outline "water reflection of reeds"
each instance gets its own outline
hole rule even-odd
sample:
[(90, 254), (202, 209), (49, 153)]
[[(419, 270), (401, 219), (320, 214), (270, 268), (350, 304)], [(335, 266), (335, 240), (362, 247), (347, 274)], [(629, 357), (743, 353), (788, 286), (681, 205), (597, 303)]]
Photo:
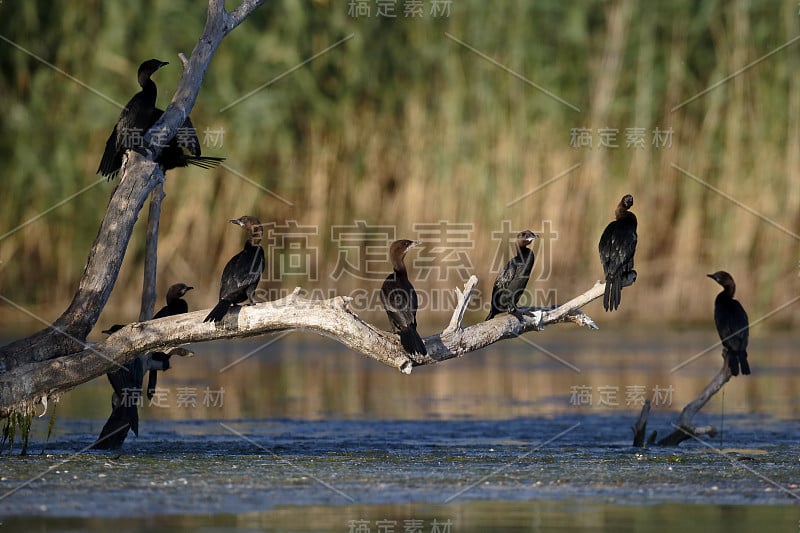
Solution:
[[(669, 370), (718, 340), (713, 332), (674, 333), (657, 337), (642, 333), (632, 336), (617, 332), (583, 332), (563, 326), (525, 337), (582, 370), (578, 374), (522, 340), (505, 341), (487, 349), (435, 366), (418, 368), (409, 377), (314, 335), (293, 334), (220, 373), (221, 369), (258, 347), (258, 342), (195, 345), (196, 358), (173, 361), (173, 368), (159, 379), (159, 386), (167, 392), (162, 407), (141, 408), (142, 417), (164, 419), (321, 418), (417, 420), (426, 419), (495, 419), (580, 413), (588, 415), (618, 414), (621, 410), (635, 415), (644, 396), (653, 400), (655, 413), (678, 411), (698, 393), (722, 364), (718, 348), (672, 374)], [(754, 340), (750, 351), (754, 374), (746, 378), (734, 378), (725, 388), (724, 409), (726, 413), (761, 413), (782, 418), (796, 418), (800, 413), (794, 340), (787, 334)], [(60, 417), (103, 419), (107, 414), (111, 388), (102, 377), (65, 395), (58, 408)], [(712, 420), (720, 414), (723, 398), (718, 394), (702, 412)], [(206, 387), (212, 392), (224, 390), (218, 406), (205, 397)], [(587, 393), (593, 404), (586, 403)]]

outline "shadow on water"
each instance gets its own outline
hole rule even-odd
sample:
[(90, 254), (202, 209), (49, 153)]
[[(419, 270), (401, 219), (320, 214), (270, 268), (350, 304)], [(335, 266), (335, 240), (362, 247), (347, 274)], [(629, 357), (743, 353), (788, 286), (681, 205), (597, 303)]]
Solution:
[[(726, 397), (712, 399), (697, 422), (719, 426), (724, 401), (724, 437), (684, 443), (679, 449), (631, 449), (631, 429), (641, 397), (651, 398), (655, 404), (649, 427), (665, 434), (679, 411), (719, 368), (719, 355), (705, 357), (677, 372), (669, 370), (704, 347), (704, 334), (667, 345), (646, 338), (608, 341), (600, 335), (590, 343), (550, 334), (540, 345), (580, 369), (580, 373), (524, 342), (512, 342), (406, 376), (311, 336), (277, 343), (232, 366), (260, 344), (240, 343), (197, 346), (198, 357), (178, 361), (158, 382), (165, 392), (162, 405), (141, 408), (140, 437), (129, 436), (121, 452), (79, 452), (93, 441), (107, 416), (109, 391), (105, 380), (97, 380), (63, 396), (54, 435), (41, 456), (47, 417), (35, 423), (31, 456), (2, 456), (0, 521), (13, 529), (114, 530), (166, 530), (201, 527), (286, 531), (462, 531), (608, 528), (617, 531), (650, 530), (720, 531), (745, 530), (797, 531), (800, 472), (798, 410), (793, 342), (785, 339), (754, 340), (760, 363), (750, 378), (733, 380), (725, 389)], [(214, 402), (204, 396), (204, 389), (223, 392)]]

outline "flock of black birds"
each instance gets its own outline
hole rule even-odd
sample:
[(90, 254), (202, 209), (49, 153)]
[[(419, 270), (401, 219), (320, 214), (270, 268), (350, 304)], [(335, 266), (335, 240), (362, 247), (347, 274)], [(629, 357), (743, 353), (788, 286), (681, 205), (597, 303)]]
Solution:
[[(144, 151), (143, 135), (164, 113), (156, 107), (157, 88), (151, 78), (152, 74), (168, 63), (153, 58), (141, 64), (138, 70), (138, 82), (142, 89), (125, 106), (108, 140), (97, 172), (111, 179), (121, 170), (126, 150)], [(138, 436), (138, 402), (132, 400), (141, 389), (145, 370), (150, 370), (146, 396), (152, 398), (156, 390), (157, 372), (169, 369), (169, 354), (156, 352), (133, 360), (117, 370), (107, 374), (113, 388), (112, 413), (93, 447), (99, 449), (115, 449), (121, 446), (130, 428)], [(605, 277), (603, 304), (605, 311), (614, 311), (620, 307), (622, 288), (635, 282), (634, 257), (638, 240), (636, 215), (629, 210), (633, 205), (633, 195), (625, 194), (616, 207), (615, 219), (608, 224), (600, 238), (598, 250)], [(255, 304), (254, 295), (265, 266), (265, 256), (261, 243), (263, 236), (262, 224), (257, 217), (246, 215), (229, 221), (242, 227), (248, 234), (243, 249), (228, 261), (221, 276), (219, 301), (203, 321), (218, 323), (235, 307), (244, 302)], [(389, 320), (405, 351), (413, 355), (427, 355), (427, 348), (417, 330), (418, 295), (410, 281), (404, 260), (406, 253), (422, 242), (402, 239), (390, 244), (389, 257), (393, 270), (382, 284), (380, 296)], [(740, 303), (734, 299), (735, 283), (730, 273), (719, 271), (708, 275), (724, 288), (715, 299), (715, 322), (732, 375), (750, 374), (746, 351), (748, 340), (748, 318)], [(502, 312), (520, 317), (517, 305), (527, 286), (536, 257), (530, 246), (538, 236), (526, 229), (516, 235), (516, 253), (499, 273), (493, 285), (489, 321)], [(201, 156), (200, 143), (188, 116), (182, 126), (190, 133), (169, 140), (156, 159), (164, 171), (189, 165), (209, 168), (222, 162), (224, 158)], [(179, 283), (171, 286), (167, 293), (167, 304), (153, 318), (161, 318), (189, 312), (183, 296), (194, 287)], [(125, 326), (115, 325), (102, 333), (112, 334)]]

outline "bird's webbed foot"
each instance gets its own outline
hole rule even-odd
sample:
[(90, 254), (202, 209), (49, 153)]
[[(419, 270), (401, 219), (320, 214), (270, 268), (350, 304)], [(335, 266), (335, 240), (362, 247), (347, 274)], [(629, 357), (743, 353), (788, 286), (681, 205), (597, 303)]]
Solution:
[(508, 309), (507, 312), (510, 315), (514, 316), (517, 320), (522, 321), (523, 321), (525, 313), (519, 309), (515, 307), (514, 308)]
[(637, 279), (637, 274), (636, 270), (631, 270), (624, 273), (621, 278), (622, 286), (625, 287), (632, 285)]

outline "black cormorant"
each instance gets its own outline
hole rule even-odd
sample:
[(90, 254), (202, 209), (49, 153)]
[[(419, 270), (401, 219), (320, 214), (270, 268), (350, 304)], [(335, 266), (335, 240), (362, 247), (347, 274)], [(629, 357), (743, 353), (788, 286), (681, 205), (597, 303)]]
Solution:
[(727, 358), (729, 368), (733, 376), (738, 376), (740, 368), (742, 374), (747, 375), (751, 373), (747, 358), (747, 348), (749, 336), (749, 323), (747, 314), (740, 303), (734, 298), (735, 290), (735, 283), (731, 275), (723, 270), (707, 275), (724, 288), (717, 296), (715, 300), (714, 313), (715, 324), (723, 346), (723, 356)]
[(417, 293), (408, 278), (407, 270), (404, 261), (405, 254), (411, 249), (419, 245), (421, 241), (397, 240), (391, 244), (389, 256), (393, 267), (393, 273), (386, 278), (381, 289), (381, 299), (390, 321), (395, 331), (399, 334), (402, 346), (410, 354), (427, 355), (427, 350), (417, 330), (416, 314), (418, 306)]
[(516, 314), (517, 310), (516, 305), (521, 297), (527, 285), (535, 260), (534, 252), (528, 246), (539, 236), (528, 230), (517, 233), (516, 240), (517, 253), (498, 274), (493, 286), (491, 304), (491, 310), (486, 320), (493, 318), (497, 314), (504, 312)]
[(244, 245), (244, 249), (230, 259), (224, 268), (221, 280), (220, 295), (220, 300), (204, 320), (204, 322), (219, 321), (224, 317), (230, 307), (247, 300), (254, 305), (253, 294), (261, 279), (261, 275), (264, 269), (265, 257), (261, 243), (263, 232), (260, 221), (256, 217), (250, 216), (243, 216), (238, 219), (228, 221), (240, 226), (246, 230), (249, 236)]
[[(138, 410), (144, 373), (142, 358), (136, 357), (116, 370), (107, 373), (107, 377), (113, 389), (112, 400), (112, 412), (102, 429), (98, 438), (91, 448), (105, 450), (119, 449), (127, 436), (128, 431), (132, 430), (138, 437)], [(116, 324), (101, 333), (111, 335), (126, 325)]]
[(623, 196), (616, 209), (615, 220), (608, 224), (601, 236), (599, 243), (599, 253), (605, 276), (605, 289), (603, 301), (603, 305), (606, 312), (615, 310), (620, 306), (622, 286), (632, 276), (635, 281), (634, 258), (637, 242), (637, 218), (629, 209), (633, 204), (633, 196), (628, 194)]
[[(152, 318), (155, 319), (186, 313), (188, 312), (188, 303), (181, 297), (194, 288), (183, 283), (178, 283), (170, 286), (167, 292), (166, 297), (167, 305), (161, 308)], [(151, 368), (148, 375), (147, 398), (152, 400), (157, 384), (157, 373), (159, 369)], [(168, 370), (170, 367), (169, 361), (170, 355), (163, 352), (151, 352), (151, 359), (159, 363), (162, 371)]]
[[(112, 179), (120, 170), (125, 150), (130, 149), (141, 151), (144, 145), (144, 134), (162, 117), (163, 111), (156, 107), (157, 89), (155, 83), (150, 79), (153, 73), (168, 63), (152, 59), (141, 64), (138, 71), (138, 79), (142, 90), (131, 99), (121, 113), (118, 121), (108, 139), (97, 173)], [(190, 118), (187, 116), (182, 126), (173, 138), (165, 145), (156, 161), (165, 172), (170, 169), (190, 165), (206, 168), (210, 168), (221, 163), (225, 158), (201, 156), (200, 144)]]
[(151, 78), (152, 74), (169, 63), (154, 59), (150, 59), (140, 65), (138, 71), (138, 82), (141, 87), (141, 91), (134, 95), (125, 106), (119, 116), (118, 120), (107, 141), (105, 148), (97, 173), (112, 179), (120, 169), (124, 152), (129, 149), (137, 150), (143, 148), (143, 136), (153, 123), (152, 118), (156, 110), (157, 88)]
[[(202, 156), (200, 144), (196, 131), (190, 118), (186, 117), (185, 121), (176, 134), (162, 150), (156, 161), (165, 172), (171, 169), (190, 165), (206, 169), (212, 168), (223, 162), (225, 158), (220, 157)], [(154, 111), (151, 126), (155, 124), (164, 112), (157, 107)]]

